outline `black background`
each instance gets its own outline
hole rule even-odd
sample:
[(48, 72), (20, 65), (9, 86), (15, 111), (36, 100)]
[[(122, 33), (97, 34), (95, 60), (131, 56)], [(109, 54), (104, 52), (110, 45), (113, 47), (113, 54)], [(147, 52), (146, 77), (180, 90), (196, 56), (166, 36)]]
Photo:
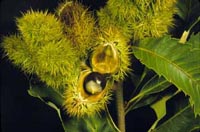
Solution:
[[(54, 110), (39, 100), (28, 95), (27, 91), (29, 87), (28, 81), (25, 74), (19, 68), (12, 65), (10, 61), (5, 57), (3, 57), (3, 52), (1, 48), (0, 55), (1, 53), (0, 70), (0, 75), (1, 97), (1, 131), (4, 132), (64, 132), (59, 119), (55, 110)], [(2, 37), (11, 34), (17, 33), (17, 30), (15, 22), (15, 17), (20, 17), (22, 12), (26, 12), (26, 10), (33, 9), (44, 10), (48, 9), (52, 13), (57, 6), (60, 0), (1, 0), (0, 5), (0, 42), (2, 41)], [(128, 114), (126, 123), (127, 127), (127, 131), (138, 131), (143, 132), (147, 131), (155, 117), (152, 119), (152, 110), (144, 108), (142, 108)], [(105, 4), (105, 0), (85, 0), (82, 4), (89, 5), (91, 10), (96, 9)]]

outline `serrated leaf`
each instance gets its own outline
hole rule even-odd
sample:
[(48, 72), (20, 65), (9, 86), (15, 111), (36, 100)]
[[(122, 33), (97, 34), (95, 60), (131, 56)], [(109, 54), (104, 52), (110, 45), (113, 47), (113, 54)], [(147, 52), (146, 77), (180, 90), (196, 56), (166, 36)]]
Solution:
[(147, 95), (160, 92), (164, 90), (170, 86), (172, 84), (168, 82), (165, 78), (161, 77), (160, 77), (157, 75), (156, 75), (154, 76), (143, 86), (141, 92), (140, 90), (140, 94)]
[(195, 49), (194, 51), (194, 46), (192, 45), (197, 45), (189, 42), (183, 45), (178, 43), (178, 40), (170, 38), (169, 36), (165, 36), (161, 38), (147, 38), (139, 42), (138, 46), (133, 46), (133, 52), (136, 57), (144, 64), (149, 68), (154, 70), (157, 74), (164, 76), (168, 81), (173, 83), (178, 89), (183, 91), (186, 94), (190, 96), (190, 103), (195, 106), (194, 107), (195, 115), (199, 114), (200, 116), (200, 100), (199, 102), (200, 94), (200, 49)]
[(195, 50), (200, 50), (200, 33), (199, 33), (196, 35), (192, 34), (188, 43), (192, 45), (192, 49)]
[(148, 96), (155, 93), (158, 93), (164, 90), (170, 86), (172, 84), (168, 82), (165, 78), (161, 77), (157, 76), (159, 75), (155, 75), (149, 79), (143, 86), (141, 89), (140, 93), (131, 99), (128, 103), (128, 105), (126, 109), (126, 113), (130, 111), (143, 106), (148, 105), (155, 101), (158, 98), (155, 96)]
[(172, 97), (170, 96), (166, 96), (164, 97), (158, 101), (151, 105), (151, 108), (155, 111), (157, 118), (157, 119), (154, 123), (150, 129), (150, 130), (155, 128), (158, 123), (166, 114), (166, 102)]
[(137, 109), (144, 106), (152, 104), (154, 102), (159, 98), (158, 95), (148, 95), (150, 96), (143, 97), (140, 99), (138, 100), (140, 101), (137, 101), (131, 104), (131, 106), (125, 111), (126, 113), (126, 115), (129, 111)]
[(195, 116), (192, 109), (190, 105), (187, 105), (178, 112), (173, 116), (166, 121), (162, 124), (153, 130), (151, 131), (154, 132), (194, 132), (195, 130), (199, 130), (200, 126), (200, 118), (198, 115), (195, 119)]

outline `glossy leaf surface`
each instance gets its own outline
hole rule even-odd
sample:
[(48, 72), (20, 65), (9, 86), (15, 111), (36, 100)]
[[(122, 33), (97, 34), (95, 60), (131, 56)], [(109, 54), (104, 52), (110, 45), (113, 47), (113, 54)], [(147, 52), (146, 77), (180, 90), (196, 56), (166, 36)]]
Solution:
[(198, 47), (197, 47), (200, 33), (195, 36), (190, 36), (193, 41), (189, 41), (185, 44), (182, 44), (178, 43), (178, 40), (170, 38), (169, 36), (165, 36), (160, 38), (147, 38), (139, 42), (138, 46), (133, 46), (133, 52), (136, 57), (144, 64), (149, 68), (154, 70), (158, 75), (163, 76), (170, 82), (174, 84), (178, 89), (183, 91), (185, 94), (190, 96), (190, 103), (195, 106), (194, 107), (195, 115), (200, 114), (200, 102), (199, 100), (200, 94), (200, 48)]

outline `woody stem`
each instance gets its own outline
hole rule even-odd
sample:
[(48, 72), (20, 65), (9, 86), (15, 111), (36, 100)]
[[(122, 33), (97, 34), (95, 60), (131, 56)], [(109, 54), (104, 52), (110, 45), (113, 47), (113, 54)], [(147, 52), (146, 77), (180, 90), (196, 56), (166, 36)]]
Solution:
[(116, 97), (116, 101), (117, 113), (118, 120), (117, 124), (119, 125), (117, 125), (121, 132), (125, 132), (125, 117), (124, 104), (123, 93), (123, 89), (122, 82), (118, 82), (115, 84), (116, 88), (116, 95), (115, 93)]

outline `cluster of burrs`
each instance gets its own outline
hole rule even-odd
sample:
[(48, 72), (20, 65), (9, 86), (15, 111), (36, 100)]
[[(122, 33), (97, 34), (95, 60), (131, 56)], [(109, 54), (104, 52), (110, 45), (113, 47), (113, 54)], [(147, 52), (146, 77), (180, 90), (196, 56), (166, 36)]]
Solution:
[[(65, 2), (59, 5), (54, 14), (44, 11), (35, 11), (31, 10), (23, 14), (23, 16), (17, 19), (17, 24), (19, 32), (15, 35), (11, 35), (3, 39), (3, 47), (7, 56), (14, 64), (18, 66), (24, 71), (30, 74), (35, 74), (47, 85), (54, 88), (65, 98), (64, 104), (63, 105), (69, 115), (80, 117), (84, 115), (91, 115), (104, 109), (111, 97), (113, 82), (116, 81), (123, 80), (126, 75), (130, 70), (130, 52), (128, 44), (131, 38), (139, 37), (138, 39), (148, 36), (156, 36), (156, 34), (162, 35), (171, 24), (172, 18), (172, 13), (168, 15), (169, 21), (166, 21), (165, 27), (166, 29), (159, 29), (159, 25), (152, 30), (146, 31), (144, 26), (140, 25), (142, 29), (140, 33), (136, 24), (132, 23), (145, 19), (146, 14), (141, 15), (137, 10), (145, 9), (146, 10), (153, 6), (153, 9), (148, 16), (148, 21), (146, 22), (157, 23), (158, 18), (150, 20), (150, 16), (156, 17), (163, 9), (159, 6), (172, 6), (174, 2), (163, 3), (154, 3), (147, 0), (141, 0), (147, 4), (140, 5), (138, 0), (134, 2), (139, 5), (135, 6), (131, 1), (127, 1), (135, 8), (118, 8), (111, 4), (120, 0), (109, 0), (106, 7), (101, 10), (97, 13), (97, 19), (95, 19), (95, 15), (81, 4), (77, 2)], [(163, 28), (163, 23), (159, 23)], [(140, 8), (137, 6), (144, 6), (144, 7)], [(147, 8), (146, 9), (146, 5), (151, 7)], [(167, 8), (164, 12), (168, 12)], [(133, 31), (135, 27), (137, 29)], [(140, 35), (144, 33), (144, 36)]]
[(77, 49), (79, 55), (79, 59), (82, 64), (80, 64), (81, 70), (77, 72), (78, 78), (73, 80), (73, 83), (68, 83), (68, 87), (65, 92), (66, 101), (65, 106), (67, 110), (71, 115), (82, 116), (86, 114), (90, 115), (100, 111), (104, 109), (109, 100), (111, 95), (112, 87), (114, 80), (118, 81), (123, 79), (126, 73), (130, 70), (128, 67), (130, 65), (128, 40), (118, 31), (118, 29), (112, 26), (104, 29), (99, 27), (91, 13), (85, 8), (81, 4), (73, 2), (68, 2), (60, 6), (61, 8), (57, 10), (62, 22), (65, 24), (65, 32), (67, 36), (71, 41)]

